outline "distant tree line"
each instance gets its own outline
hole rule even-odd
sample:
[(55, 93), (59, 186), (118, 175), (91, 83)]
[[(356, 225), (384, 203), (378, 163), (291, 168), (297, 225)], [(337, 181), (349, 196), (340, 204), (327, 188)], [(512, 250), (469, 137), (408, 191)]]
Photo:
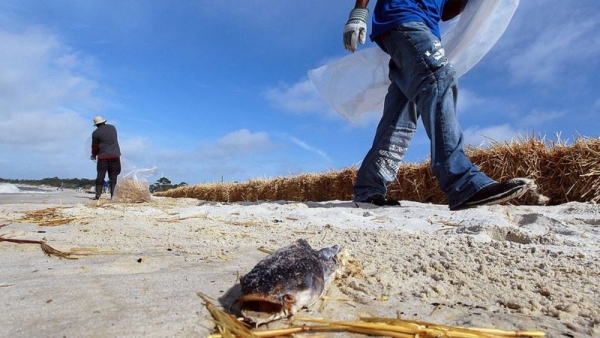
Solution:
[(189, 185), (186, 182), (182, 182), (178, 184), (172, 184), (172, 183), (169, 179), (165, 177), (161, 177), (154, 183), (150, 185), (150, 190), (152, 193), (157, 192), (165, 191), (176, 188)]
[[(7, 183), (28, 185), (37, 186), (47, 186), (66, 189), (87, 189), (95, 185), (95, 179), (61, 179), (57, 177), (47, 178), (37, 180), (19, 179), (6, 179), (0, 178), (0, 183)], [(162, 177), (149, 186), (151, 192), (167, 191), (168, 190), (188, 185), (185, 181), (178, 184), (173, 184), (167, 177)]]
[(23, 179), (6, 179), (0, 178), (0, 183), (7, 183), (28, 185), (37, 186), (49, 186), (58, 188), (71, 189), (75, 189), (79, 188), (86, 189), (90, 187), (95, 185), (95, 179), (81, 179), (77, 178), (69, 179), (61, 179), (57, 177), (52, 178), (45, 178), (37, 180)]

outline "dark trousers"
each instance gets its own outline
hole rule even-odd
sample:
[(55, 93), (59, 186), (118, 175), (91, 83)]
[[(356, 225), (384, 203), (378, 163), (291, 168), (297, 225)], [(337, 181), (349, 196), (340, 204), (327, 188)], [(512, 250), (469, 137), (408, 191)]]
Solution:
[(116, 186), (117, 178), (121, 171), (121, 165), (120, 158), (113, 158), (111, 159), (99, 159), (97, 162), (97, 171), (96, 186), (101, 186), (104, 184), (104, 180), (107, 172), (111, 185)]

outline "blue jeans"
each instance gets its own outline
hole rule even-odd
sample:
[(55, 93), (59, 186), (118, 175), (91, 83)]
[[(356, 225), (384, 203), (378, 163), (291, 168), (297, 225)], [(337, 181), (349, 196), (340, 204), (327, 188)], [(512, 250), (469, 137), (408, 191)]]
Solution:
[(447, 195), (450, 208), (461, 205), (482, 188), (495, 182), (471, 163), (464, 152), (463, 135), (456, 116), (457, 85), (453, 66), (449, 63), (439, 40), (424, 23), (414, 22), (400, 25), (386, 34), (382, 44), (391, 58), (389, 65), (389, 75), (391, 82), (385, 99), (383, 115), (378, 125), (372, 146), (361, 164), (354, 188), (354, 201), (363, 201), (375, 195), (386, 195), (387, 185), (395, 180), (401, 162), (417, 128), (417, 122), (420, 116), (431, 143), (431, 168), (442, 191)]

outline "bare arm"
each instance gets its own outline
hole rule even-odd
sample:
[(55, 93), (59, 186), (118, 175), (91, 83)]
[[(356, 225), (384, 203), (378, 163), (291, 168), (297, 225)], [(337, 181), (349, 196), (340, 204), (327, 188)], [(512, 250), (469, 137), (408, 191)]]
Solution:
[(369, 0), (356, 0), (355, 7), (356, 8), (366, 8), (369, 2)]
[(442, 21), (447, 21), (453, 19), (463, 11), (468, 1), (469, 0), (448, 0), (445, 4), (443, 9), (442, 16)]

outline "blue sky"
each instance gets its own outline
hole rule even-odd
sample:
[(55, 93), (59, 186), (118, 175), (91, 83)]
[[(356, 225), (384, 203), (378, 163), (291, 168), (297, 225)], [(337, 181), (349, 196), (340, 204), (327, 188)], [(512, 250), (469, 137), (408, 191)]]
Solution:
[[(154, 1), (68, 0), (54, 1), (20, 0), (0, 2), (0, 178), (36, 179), (57, 176), (63, 178), (95, 178), (95, 164), (88, 158), (93, 116), (101, 115), (118, 128), (125, 169), (158, 167), (158, 177), (164, 175), (175, 183), (184, 181), (191, 184), (220, 181), (242, 181), (340, 169), (359, 164), (371, 144), (379, 115), (369, 114), (353, 124), (324, 104), (308, 80), (307, 71), (348, 54), (343, 48), (341, 31), (355, 0), (331, 1), (284, 1), (266, 0), (244, 1)], [(459, 119), (469, 143), (479, 144), (487, 138), (501, 141), (533, 133), (555, 140), (558, 133), (564, 140), (579, 135), (594, 137), (600, 136), (600, 4), (599, 0), (523, 0), (505, 34), (483, 60), (459, 80)], [(429, 142), (421, 125), (405, 159), (409, 162), (420, 162), (429, 156)]]

